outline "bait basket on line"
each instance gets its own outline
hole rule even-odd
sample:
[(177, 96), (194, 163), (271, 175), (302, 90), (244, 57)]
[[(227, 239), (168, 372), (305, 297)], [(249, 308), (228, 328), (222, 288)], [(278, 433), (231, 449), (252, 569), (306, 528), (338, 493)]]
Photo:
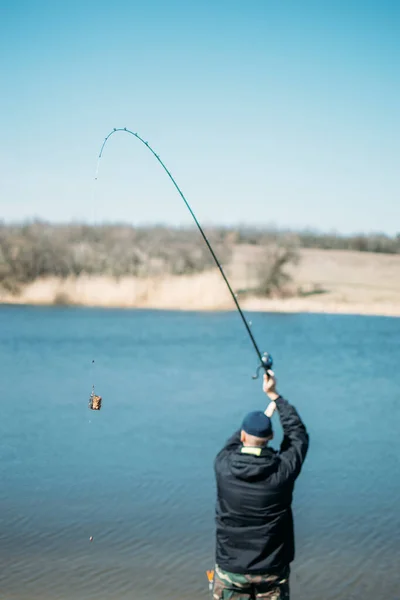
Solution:
[(102, 397), (95, 394), (94, 391), (94, 386), (93, 388), (90, 397), (89, 401), (89, 405), (88, 405), (91, 410), (100, 410), (101, 408), (102, 401)]

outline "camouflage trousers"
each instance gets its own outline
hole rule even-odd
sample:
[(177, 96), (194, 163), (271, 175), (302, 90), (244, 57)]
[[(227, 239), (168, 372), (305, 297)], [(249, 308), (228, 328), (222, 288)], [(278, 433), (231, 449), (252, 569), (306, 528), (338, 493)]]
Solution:
[(262, 575), (249, 575), (235, 574), (224, 571), (216, 565), (215, 570), (214, 579), (213, 596), (214, 600), (289, 600), (289, 578), (290, 570), (288, 568), (279, 575), (266, 574)]

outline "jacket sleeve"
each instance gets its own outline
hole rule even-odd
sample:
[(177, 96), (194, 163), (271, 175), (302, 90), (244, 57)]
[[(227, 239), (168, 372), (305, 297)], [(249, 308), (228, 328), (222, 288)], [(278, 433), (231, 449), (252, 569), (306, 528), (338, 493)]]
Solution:
[(276, 403), (284, 435), (280, 449), (280, 454), (282, 475), (286, 478), (291, 478), (295, 479), (299, 475), (301, 468), (306, 456), (309, 444), (309, 436), (303, 423), (296, 409), (287, 401), (281, 397), (277, 399)]

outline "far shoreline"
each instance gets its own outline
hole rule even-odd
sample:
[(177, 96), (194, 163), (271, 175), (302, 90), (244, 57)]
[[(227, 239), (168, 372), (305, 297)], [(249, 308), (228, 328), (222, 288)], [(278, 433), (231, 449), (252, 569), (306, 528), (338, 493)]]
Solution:
[[(259, 313), (289, 315), (301, 314), (339, 316), (350, 316), (371, 317), (388, 318), (395, 319), (400, 318), (400, 311), (392, 311), (385, 309), (381, 310), (375, 307), (369, 307), (362, 312), (356, 307), (331, 307), (329, 306), (321, 308), (315, 306), (307, 308), (288, 308), (285, 306), (277, 308), (267, 306), (263, 309), (249, 308), (241, 304), (241, 309), (247, 313)], [(181, 307), (181, 308), (141, 306), (132, 306), (76, 304), (66, 304), (62, 305), (58, 304), (9, 302), (4, 302), (0, 301), (0, 307), (9, 308), (19, 307), (22, 308), (51, 308), (55, 309), (70, 308), (84, 308), (89, 310), (93, 309), (131, 311), (140, 311), (196, 313), (232, 313), (237, 311), (236, 307), (228, 308), (205, 309)]]
[[(291, 293), (282, 298), (268, 298), (251, 295), (251, 283), (246, 277), (246, 269), (242, 269), (239, 259), (233, 266), (228, 274), (233, 290), (248, 290), (237, 295), (241, 308), (248, 313), (253, 312), (346, 315), (400, 317), (400, 255), (389, 255), (357, 252), (353, 251), (302, 249), (300, 264), (291, 271)], [(166, 310), (195, 312), (236, 311), (233, 300), (218, 270), (214, 269), (194, 274), (178, 275), (163, 275), (147, 277), (123, 276), (117, 278), (105, 275), (82, 275), (64, 278), (56, 277), (39, 278), (27, 284), (21, 285), (17, 295), (0, 288), (0, 304), (7, 305), (91, 307), (105, 308)]]
[[(252, 296), (239, 301), (242, 310), (248, 313), (295, 314), (314, 314), (381, 317), (400, 318), (400, 304), (393, 305), (372, 303), (353, 304), (326, 302), (315, 302), (299, 297), (280, 299), (266, 299)], [(201, 307), (192, 303), (178, 305), (151, 303), (130, 304), (126, 302), (117, 303), (83, 302), (28, 301), (25, 297), (12, 299), (8, 296), (5, 298), (0, 296), (0, 306), (7, 307), (68, 308), (79, 308), (113, 310), (143, 310), (178, 312), (200, 312), (204, 313), (219, 312), (236, 312), (236, 308), (232, 301), (230, 307), (228, 303), (219, 303), (214, 306)]]

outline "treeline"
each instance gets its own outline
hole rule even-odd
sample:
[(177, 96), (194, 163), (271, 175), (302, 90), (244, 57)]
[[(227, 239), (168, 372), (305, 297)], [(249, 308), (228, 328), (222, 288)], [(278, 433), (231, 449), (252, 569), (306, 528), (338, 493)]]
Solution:
[[(117, 277), (127, 275), (142, 276), (162, 274), (188, 274), (202, 271), (214, 266), (213, 259), (207, 247), (197, 233), (190, 229), (173, 229), (164, 227), (138, 228), (125, 225), (111, 225), (91, 226), (78, 224), (58, 225), (41, 222), (35, 222), (21, 225), (10, 225), (0, 224), (0, 283), (3, 288), (16, 292), (21, 284), (28, 283), (40, 277), (56, 276), (62, 278), (84, 274), (93, 275), (106, 275)], [(230, 262), (230, 246), (225, 240), (225, 236), (216, 229), (209, 231), (210, 241), (223, 262)]]
[(330, 233), (321, 233), (310, 230), (306, 230), (298, 232), (278, 230), (263, 230), (255, 228), (242, 228), (234, 231), (235, 239), (236, 243), (244, 243), (256, 245), (261, 245), (273, 241), (279, 242), (282, 238), (289, 239), (300, 248), (333, 249), (392, 254), (400, 254), (400, 233), (394, 236), (390, 236), (380, 233), (345, 235)]

